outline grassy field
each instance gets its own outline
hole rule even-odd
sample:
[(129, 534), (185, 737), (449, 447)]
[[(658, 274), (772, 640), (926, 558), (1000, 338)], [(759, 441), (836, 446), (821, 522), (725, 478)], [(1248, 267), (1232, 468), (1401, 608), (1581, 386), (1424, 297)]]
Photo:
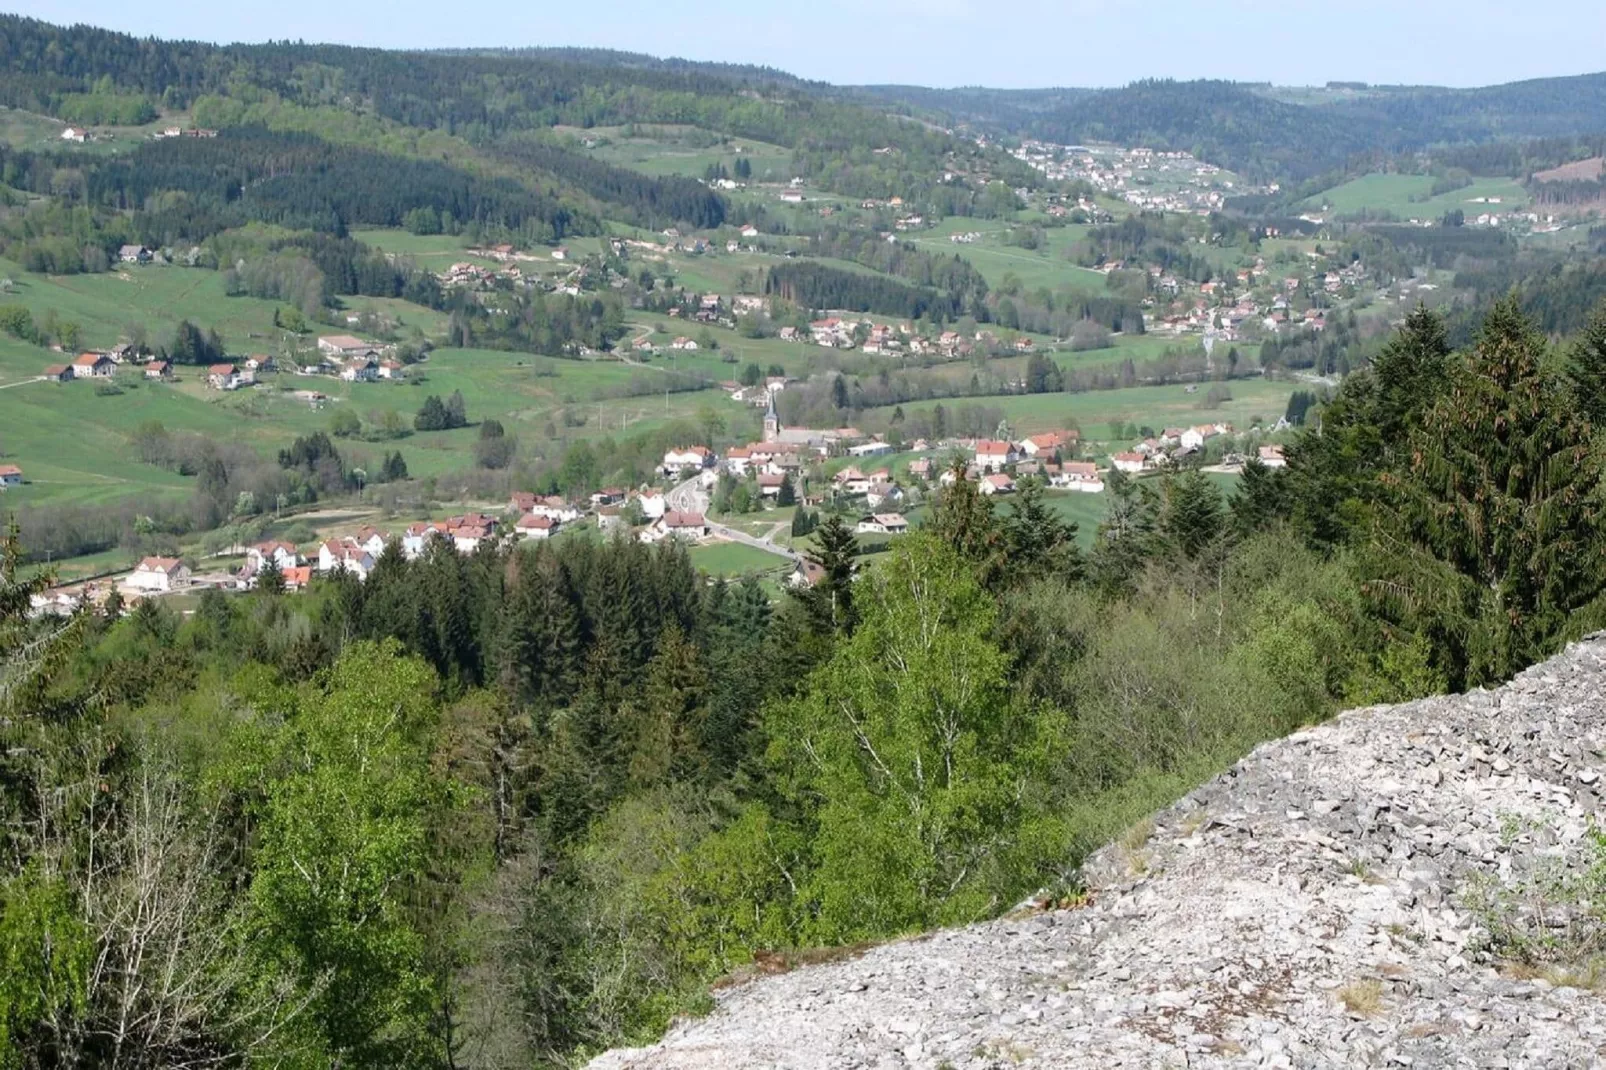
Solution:
[(599, 159), (651, 175), (681, 175), (701, 179), (712, 164), (724, 164), (728, 171), (737, 158), (744, 157), (753, 165), (753, 181), (764, 182), (784, 181), (792, 177), (791, 152), (785, 147), (745, 138), (731, 137), (712, 145), (699, 144), (710, 139), (708, 134), (693, 127), (639, 125), (630, 137), (622, 127), (603, 127), (587, 129), (560, 127), (555, 129), (582, 141), (591, 140), (598, 143), (586, 150)]
[[(1002, 409), (1016, 435), (1022, 435), (1076, 425), (1088, 440), (1104, 440), (1112, 422), (1128, 422), (1155, 427), (1224, 421), (1246, 429), (1256, 415), (1269, 424), (1282, 415), (1296, 384), (1250, 378), (1229, 383), (1232, 399), (1211, 410), (1201, 408), (1205, 388), (1190, 394), (1180, 385), (1138, 387), (1108, 391), (960, 398), (947, 399), (941, 402), (950, 412), (966, 405), (980, 405)], [(904, 406), (906, 415), (931, 410), (936, 402)], [(892, 407), (871, 411), (890, 419)]]
[(744, 544), (724, 542), (695, 546), (688, 551), (694, 566), (712, 574), (730, 576), (789, 570), (792, 564), (785, 558)]
[(983, 221), (965, 220), (956, 226), (954, 220), (947, 220), (944, 227), (950, 232), (978, 231), (982, 238), (968, 244), (955, 244), (945, 236), (934, 236), (929, 232), (919, 232), (908, 237), (913, 244), (927, 251), (942, 255), (958, 254), (972, 263), (992, 287), (999, 287), (1007, 274), (1014, 274), (1028, 290), (1045, 287), (1052, 291), (1066, 288), (1085, 293), (1104, 293), (1107, 281), (1102, 273), (1076, 265), (1066, 258), (1069, 249), (1084, 228), (1064, 228), (1047, 232), (1051, 236), (1045, 248), (1030, 250), (1004, 245), (1002, 228), (985, 229)]
[[(1457, 207), (1472, 216), (1486, 212), (1504, 214), (1529, 204), (1528, 192), (1513, 178), (1477, 178), (1470, 186), (1429, 197), (1435, 179), (1424, 175), (1367, 174), (1320, 193), (1305, 202), (1305, 208), (1318, 209), (1327, 205), (1336, 215), (1353, 215), (1363, 212), (1390, 213), (1399, 218), (1435, 218)], [(1499, 204), (1489, 204), (1489, 198), (1499, 198)]]
[[(135, 324), (144, 327), (152, 344), (164, 342), (181, 319), (220, 331), (231, 353), (244, 354), (275, 350), (283, 334), (272, 325), (277, 302), (227, 295), (222, 273), (213, 270), (147, 265), (108, 273), (50, 277), (25, 272), (16, 263), (0, 261), (0, 271), (13, 281), (11, 291), (0, 298), (0, 302), (27, 306), (37, 320), (53, 309), (59, 318), (80, 325), (84, 347), (106, 348), (119, 342)], [(444, 315), (400, 300), (355, 297), (347, 299), (352, 312), (370, 308), (390, 315), (405, 327), (418, 326), (427, 333), (437, 333), (444, 328)], [(37, 364), (52, 363), (45, 354)]]

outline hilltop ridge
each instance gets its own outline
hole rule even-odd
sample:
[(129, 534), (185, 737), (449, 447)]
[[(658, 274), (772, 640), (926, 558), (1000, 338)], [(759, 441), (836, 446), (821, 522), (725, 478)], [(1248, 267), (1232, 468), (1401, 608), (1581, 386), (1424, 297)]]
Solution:
[[(1596, 635), (1495, 690), (1357, 710), (1258, 748), (1238, 764), (1091, 858), (1085, 869), (1090, 901), (1080, 909), (1029, 914), (883, 946), (855, 958), (726, 989), (708, 1018), (681, 1023), (655, 1048), (611, 1052), (592, 1063), (593, 1070), (711, 1068), (1239, 1066), (1577, 1066), (1598, 1064), (1606, 1047), (1606, 1009), (1564, 965), (1544, 965), (1545, 947), (1598, 948), (1600, 919), (1586, 908), (1600, 878), (1600, 848), (1592, 835), (1606, 763), (1606, 637)], [(1528, 970), (1511, 966), (1513, 947), (1533, 952)]]

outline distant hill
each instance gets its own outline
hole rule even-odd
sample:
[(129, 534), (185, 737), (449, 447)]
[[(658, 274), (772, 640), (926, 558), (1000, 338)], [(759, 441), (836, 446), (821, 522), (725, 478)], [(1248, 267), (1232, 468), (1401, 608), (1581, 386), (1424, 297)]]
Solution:
[(1351, 83), (1298, 92), (1233, 82), (1148, 80), (1117, 89), (984, 90), (968, 88), (945, 90), (887, 86), (859, 88), (862, 97), (1004, 134), (1035, 137), (1061, 143), (1099, 140), (1191, 151), (1205, 159), (1255, 177), (1305, 177), (1339, 167), (1359, 153), (1391, 154), (1446, 145), (1571, 136), (1606, 131), (1606, 72), (1471, 89), (1428, 87), (1357, 87)]

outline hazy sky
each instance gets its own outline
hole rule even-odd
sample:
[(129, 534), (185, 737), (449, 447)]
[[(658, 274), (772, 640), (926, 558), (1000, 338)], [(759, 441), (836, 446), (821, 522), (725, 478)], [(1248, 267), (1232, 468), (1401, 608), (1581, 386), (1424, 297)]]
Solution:
[(85, 22), (138, 34), (228, 42), (297, 39), (386, 47), (519, 46), (577, 45), (774, 66), (803, 76), (840, 83), (898, 82), (940, 86), (981, 84), (1000, 87), (1118, 85), (1144, 76), (1215, 77), (1305, 85), (1332, 80), (1477, 85), (1606, 69), (1606, 0), (1324, 0), (774, 0), (491, 0), (454, 4), (413, 0), (273, 0), (267, 4), (202, 0), (0, 0), (0, 7), (55, 22)]

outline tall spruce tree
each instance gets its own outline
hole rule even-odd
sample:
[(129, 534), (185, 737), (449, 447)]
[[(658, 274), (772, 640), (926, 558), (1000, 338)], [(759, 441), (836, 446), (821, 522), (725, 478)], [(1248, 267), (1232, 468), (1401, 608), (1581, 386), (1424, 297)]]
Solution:
[(1602, 299), (1591, 315), (1582, 336), (1573, 346), (1568, 355), (1567, 374), (1578, 407), (1595, 429), (1606, 425), (1606, 299)]
[(807, 606), (814, 631), (819, 634), (850, 634), (857, 620), (853, 599), (853, 583), (857, 568), (856, 559), (859, 549), (856, 537), (840, 516), (832, 514), (813, 533), (815, 548), (804, 556), (821, 569), (821, 576), (811, 587), (800, 590), (797, 595)]
[(1383, 479), (1384, 492), (1371, 543), (1369, 591), (1387, 616), (1431, 642), (1438, 666), (1456, 687), (1501, 679), (1553, 651), (1565, 637), (1597, 620), (1606, 576), (1606, 556), (1601, 553), (1603, 486), (1600, 458), (1594, 455), (1586, 421), (1569, 407), (1566, 386), (1546, 365), (1546, 344), (1512, 297), (1493, 305), (1466, 360), (1412, 431), (1400, 461)]

